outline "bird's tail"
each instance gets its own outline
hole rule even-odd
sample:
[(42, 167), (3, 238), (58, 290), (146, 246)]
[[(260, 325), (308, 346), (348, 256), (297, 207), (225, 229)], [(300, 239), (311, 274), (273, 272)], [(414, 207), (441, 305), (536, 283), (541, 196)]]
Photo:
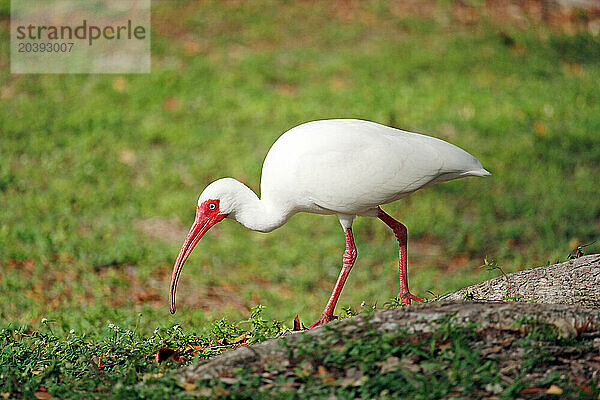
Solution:
[(463, 178), (464, 177), (469, 176), (477, 176), (481, 177), (490, 176), (491, 174), (490, 172), (483, 168), (479, 168), (479, 169), (472, 170), (462, 173)]

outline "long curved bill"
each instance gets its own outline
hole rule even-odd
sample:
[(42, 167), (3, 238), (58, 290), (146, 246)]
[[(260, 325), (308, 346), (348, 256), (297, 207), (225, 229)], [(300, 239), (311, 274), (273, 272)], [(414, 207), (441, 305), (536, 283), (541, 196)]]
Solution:
[(198, 206), (195, 220), (186, 238), (175, 262), (171, 278), (169, 300), (170, 298), (170, 311), (172, 314), (176, 312), (175, 298), (178, 281), (182, 268), (185, 262), (195, 246), (202, 237), (215, 223), (219, 222), (219, 219), (206, 216), (204, 214)]

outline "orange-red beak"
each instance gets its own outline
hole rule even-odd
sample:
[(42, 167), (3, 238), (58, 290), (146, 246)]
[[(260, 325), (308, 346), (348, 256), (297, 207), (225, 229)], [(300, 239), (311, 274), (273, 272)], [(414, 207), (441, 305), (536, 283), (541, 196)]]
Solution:
[(195, 246), (202, 237), (212, 226), (226, 217), (226, 214), (210, 213), (213, 215), (208, 215), (199, 206), (197, 209), (195, 220), (185, 240), (176, 260), (171, 278), (170, 287), (170, 311), (172, 314), (176, 312), (175, 300), (175, 296), (180, 273), (185, 262)]

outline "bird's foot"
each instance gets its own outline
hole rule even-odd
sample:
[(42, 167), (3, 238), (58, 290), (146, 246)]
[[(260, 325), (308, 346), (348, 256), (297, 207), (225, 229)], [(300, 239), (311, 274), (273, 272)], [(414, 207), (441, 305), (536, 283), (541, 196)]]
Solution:
[(323, 314), (320, 318), (308, 327), (308, 329), (312, 329), (323, 325), (334, 320), (338, 319), (338, 317), (333, 315), (327, 315)]
[(406, 305), (410, 305), (411, 304), (411, 300), (413, 300), (417, 302), (423, 302), (423, 300), (407, 291), (407, 292), (401, 295), (400, 297), (402, 301), (402, 303)]

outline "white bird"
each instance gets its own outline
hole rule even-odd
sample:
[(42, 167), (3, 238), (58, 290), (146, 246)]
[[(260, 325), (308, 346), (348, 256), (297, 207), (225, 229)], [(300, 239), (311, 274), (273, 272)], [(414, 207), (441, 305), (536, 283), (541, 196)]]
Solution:
[(379, 206), (395, 201), (432, 184), (469, 176), (486, 176), (490, 175), (476, 158), (460, 148), (437, 138), (401, 130), (367, 121), (351, 119), (335, 119), (308, 122), (288, 130), (273, 144), (264, 161), (261, 180), (261, 198), (241, 182), (231, 178), (220, 179), (208, 185), (199, 197), (195, 220), (177, 257), (172, 274), (170, 288), (171, 313), (175, 313), (175, 293), (181, 269), (195, 245), (212, 226), (226, 218), (230, 218), (255, 231), (269, 232), (281, 226), (296, 213), (336, 214), (344, 230), (346, 242), (342, 269), (329, 300), (320, 318), (308, 328), (324, 324), (336, 318), (333, 313), (344, 284), (357, 257), (351, 226), (355, 216), (378, 217), (392, 229), (399, 243), (400, 298), (408, 305), (412, 300), (423, 301), (409, 292), (407, 280), (407, 228), (384, 212)]

